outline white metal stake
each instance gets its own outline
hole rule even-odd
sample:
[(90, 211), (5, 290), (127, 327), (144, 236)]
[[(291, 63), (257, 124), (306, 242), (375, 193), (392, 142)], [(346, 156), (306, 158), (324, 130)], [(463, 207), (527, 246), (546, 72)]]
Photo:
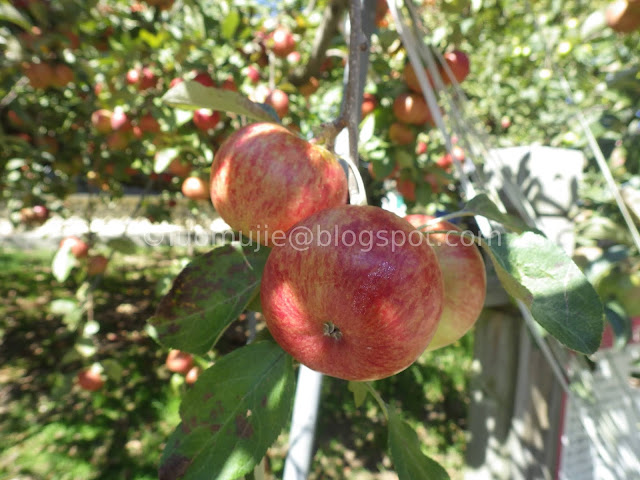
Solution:
[(283, 480), (306, 480), (311, 462), (315, 429), (318, 411), (323, 375), (301, 364), (299, 371), (289, 439), (289, 449), (285, 464)]

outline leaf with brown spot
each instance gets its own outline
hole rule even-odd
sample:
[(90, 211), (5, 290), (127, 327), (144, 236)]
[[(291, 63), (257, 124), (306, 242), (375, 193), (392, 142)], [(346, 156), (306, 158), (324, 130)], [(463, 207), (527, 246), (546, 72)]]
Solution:
[(250, 472), (266, 453), (288, 421), (293, 401), (295, 380), (292, 358), (273, 341), (260, 341), (238, 349), (222, 358), (200, 375), (196, 383), (186, 394), (180, 408), (182, 425), (189, 425), (189, 433), (179, 426), (172, 434), (163, 453), (161, 471), (176, 472), (181, 465), (188, 465), (179, 476), (164, 476), (168, 480), (178, 479), (195, 480), (205, 479), (228, 480), (237, 478)]
[(158, 342), (166, 346), (202, 355), (211, 349), (231, 322), (238, 317), (257, 293), (269, 249), (263, 246), (256, 252), (254, 247), (243, 247), (237, 242), (217, 247), (205, 254), (197, 257), (177, 276), (170, 291), (161, 300), (154, 316), (147, 321), (155, 328)]

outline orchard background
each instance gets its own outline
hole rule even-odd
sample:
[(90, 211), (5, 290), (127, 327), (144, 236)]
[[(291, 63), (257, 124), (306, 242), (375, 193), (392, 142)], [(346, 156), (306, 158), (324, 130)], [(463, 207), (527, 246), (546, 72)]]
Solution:
[[(124, 237), (107, 239), (94, 230), (107, 215), (142, 229), (168, 222), (208, 229), (215, 216), (206, 188), (211, 161), (224, 139), (247, 122), (244, 116), (204, 110), (182, 110), (169, 105), (161, 98), (180, 78), (241, 93), (256, 102), (269, 104), (285, 125), (310, 140), (321, 124), (333, 121), (340, 112), (349, 39), (343, 27), (347, 2), (257, 2), (18, 0), (0, 3), (0, 181), (2, 224), (0, 327), (1, 473), (16, 478), (155, 478), (166, 439), (179, 422), (178, 405), (190, 387), (185, 374), (193, 367), (202, 369), (246, 343), (246, 313), (241, 314), (210, 353), (186, 359), (189, 369), (166, 364), (167, 350), (151, 340), (146, 322), (178, 273), (195, 255), (211, 248), (143, 247)], [(629, 319), (640, 316), (640, 275), (634, 246), (575, 117), (584, 114), (617, 180), (630, 194), (640, 189), (640, 33), (618, 33), (605, 25), (606, 1), (484, 1), (416, 1), (430, 34), (423, 39), (440, 53), (465, 52), (471, 69), (460, 85), (469, 98), (470, 117), (496, 146), (535, 144), (583, 149), (588, 159), (575, 213), (577, 261), (587, 271), (590, 262), (605, 261), (607, 266), (590, 279), (615, 316), (619, 342), (624, 343)], [(406, 79), (407, 54), (382, 3), (370, 45), (370, 63), (361, 110), (360, 166), (371, 205), (380, 205), (388, 191), (400, 193), (410, 212), (439, 214), (460, 209), (463, 201), (440, 133), (429, 125), (413, 125), (392, 108), (395, 100), (409, 90)], [(462, 478), (473, 333), (450, 347), (429, 354), (400, 374), (375, 384), (386, 400), (403, 409), (428, 454), (442, 464), (453, 478)], [(325, 383), (311, 478), (395, 478), (387, 452), (383, 413), (371, 398), (357, 408), (343, 382), (329, 378)], [(282, 471), (287, 442), (284, 433), (267, 452), (268, 469), (277, 478)], [(49, 239), (50, 250), (21, 250), (13, 239), (31, 234)], [(79, 240), (57, 247), (70, 218), (84, 226)], [(79, 372), (92, 371), (88, 382)], [(278, 28), (289, 34), (272, 36)], [(565, 80), (574, 94), (566, 95)]]

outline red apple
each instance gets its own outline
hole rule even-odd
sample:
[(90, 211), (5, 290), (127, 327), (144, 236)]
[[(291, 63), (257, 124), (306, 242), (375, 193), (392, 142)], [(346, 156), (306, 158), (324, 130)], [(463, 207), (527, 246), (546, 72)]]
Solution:
[(375, 22), (378, 27), (384, 27), (388, 25), (385, 21), (385, 17), (388, 11), (388, 5), (386, 0), (378, 0), (376, 5), (375, 16)]
[(248, 65), (246, 74), (250, 81), (254, 84), (258, 83), (260, 79), (260, 74), (258, 70), (253, 66), (249, 66)]
[(415, 134), (412, 129), (408, 126), (399, 122), (395, 122), (390, 125), (389, 131), (389, 137), (392, 143), (399, 145), (408, 145), (414, 142), (415, 138)]
[(306, 97), (308, 97), (317, 91), (319, 87), (319, 80), (315, 77), (310, 77), (309, 81), (298, 88), (299, 93)]
[[(465, 53), (458, 50), (453, 51), (444, 54), (445, 60), (452, 72), (454, 77), (459, 84), (468, 76), (470, 69), (469, 58)], [(446, 74), (446, 72), (442, 68), (443, 78), (446, 84), (452, 83)]]
[(183, 181), (181, 189), (184, 196), (193, 200), (208, 200), (210, 197), (209, 186), (205, 180), (199, 177), (192, 176), (187, 178)]
[(224, 81), (221, 88), (227, 90), (237, 92), (238, 88), (233, 77), (234, 76), (229, 76)]
[(270, 41), (271, 49), (277, 57), (284, 58), (295, 50), (296, 43), (291, 32), (286, 27), (278, 27), (271, 35)]
[(464, 150), (458, 146), (454, 146), (452, 149), (453, 156), (448, 153), (442, 156), (436, 160), (436, 164), (441, 168), (445, 169), (449, 169), (453, 164), (454, 158), (461, 162), (465, 159)]
[(427, 146), (426, 142), (422, 141), (419, 141), (416, 146), (416, 154), (420, 155), (426, 153), (427, 151)]
[(158, 83), (158, 78), (152, 70), (148, 67), (143, 67), (140, 72), (139, 90), (141, 91), (156, 87)]
[(28, 79), (31, 86), (36, 89), (45, 89), (52, 85), (55, 74), (54, 69), (49, 64), (42, 62), (38, 63), (28, 63), (23, 65), (23, 70), (24, 74)]
[(193, 121), (197, 128), (205, 132), (216, 127), (220, 121), (221, 117), (220, 112), (207, 109), (199, 109), (194, 112)]
[(184, 177), (188, 177), (191, 172), (192, 168), (191, 164), (187, 162), (184, 162), (177, 157), (172, 160), (167, 169), (170, 173), (176, 176), (184, 178)]
[(425, 100), (421, 95), (414, 93), (401, 93), (396, 99), (393, 104), (393, 112), (397, 119), (404, 123), (418, 125), (422, 125), (428, 122), (432, 122), (432, 117)]
[(151, 113), (147, 113), (139, 119), (139, 126), (143, 134), (144, 133), (160, 133), (160, 125), (158, 121), (154, 117)]
[(289, 99), (287, 94), (281, 90), (275, 89), (270, 92), (265, 99), (265, 104), (272, 106), (280, 118), (286, 117), (289, 109)]
[(214, 87), (215, 83), (212, 77), (206, 72), (198, 72), (193, 79), (195, 81), (206, 87)]
[(88, 257), (87, 262), (87, 276), (94, 276), (102, 274), (105, 272), (108, 264), (108, 258), (103, 255), (99, 254)]
[(118, 130), (126, 130), (130, 123), (128, 117), (125, 112), (120, 109), (116, 109), (111, 115), (110, 119), (111, 129), (115, 131)]
[(137, 84), (140, 80), (140, 73), (139, 69), (135, 68), (129, 70), (126, 75), (126, 79), (128, 84), (133, 85)]
[(177, 85), (183, 82), (184, 80), (181, 78), (177, 77), (173, 79), (172, 79), (169, 85), (170, 88), (172, 88)]
[(104, 381), (101, 374), (97, 369), (92, 368), (88, 368), (78, 372), (77, 377), (77, 381), (80, 387), (85, 390), (93, 392), (101, 389), (104, 385)]
[(111, 120), (113, 112), (105, 109), (101, 109), (92, 113), (91, 117), (91, 121), (94, 127), (98, 132), (103, 134), (108, 133), (112, 131)]
[[(407, 368), (422, 354), (435, 332), (442, 311), (444, 298), (442, 275), (433, 249), (406, 220), (378, 207), (345, 205), (320, 211), (301, 221), (289, 231), (286, 241), (272, 249), (265, 266), (261, 286), (261, 304), (268, 329), (283, 349), (309, 368), (342, 379), (360, 381), (382, 379)], [(311, 237), (300, 236), (298, 232), (311, 232)]]
[(189, 369), (185, 376), (185, 382), (190, 385), (195, 383), (200, 375), (201, 371), (200, 367), (196, 366), (193, 366), (193, 367)]
[(300, 52), (296, 51), (292, 51), (294, 52), (289, 53), (286, 58), (289, 63), (299, 63), (301, 60), (301, 56)]
[(606, 23), (610, 28), (619, 33), (628, 33), (632, 32), (640, 27), (640, 3), (622, 0), (609, 4), (605, 12)]
[(365, 92), (363, 95), (362, 105), (361, 106), (361, 110), (362, 118), (366, 117), (369, 114), (374, 111), (377, 106), (377, 100), (376, 96), (370, 93)]
[[(407, 62), (404, 69), (403, 74), (405, 82), (409, 88), (411, 90), (418, 93), (423, 93), (416, 74), (412, 64)], [(431, 76), (429, 71), (425, 67), (425, 72), (426, 76), (431, 88), (435, 88), (434, 83)]]
[(85, 242), (79, 238), (75, 236), (68, 236), (61, 240), (60, 244), (60, 248), (63, 248), (64, 246), (68, 246), (73, 256), (78, 259), (86, 257), (88, 253), (89, 249), (89, 245)]
[(229, 226), (262, 245), (270, 245), (273, 237), (286, 231), (297, 222), (322, 209), (344, 204), (347, 198), (347, 183), (344, 171), (336, 157), (322, 146), (309, 143), (283, 126), (272, 123), (255, 123), (234, 132), (221, 146), (215, 156), (211, 169), (210, 189), (212, 202), (216, 210)]
[(511, 124), (511, 120), (509, 116), (503, 116), (501, 119), (501, 127), (506, 130), (506, 129), (510, 128)]
[(415, 191), (416, 187), (415, 182), (410, 179), (402, 178), (397, 180), (396, 184), (396, 188), (401, 195), (402, 195), (405, 200), (414, 202), (416, 200)]
[(74, 81), (75, 75), (72, 69), (68, 66), (64, 64), (56, 64), (53, 68), (53, 76), (51, 82), (52, 85), (60, 88), (64, 88), (70, 83)]
[[(434, 350), (453, 343), (469, 331), (479, 317), (484, 305), (486, 293), (486, 276), (484, 262), (478, 248), (470, 237), (462, 237), (456, 234), (442, 233), (431, 233), (427, 235), (428, 242), (434, 249), (443, 275), (444, 285), (444, 306), (437, 330), (427, 349)], [(427, 226), (423, 231), (448, 231), (461, 232), (460, 228), (446, 221), (443, 221)], [(422, 226), (435, 218), (427, 215), (415, 214), (404, 218), (417, 228)]]
[(174, 349), (169, 352), (166, 359), (165, 363), (167, 367), (171, 372), (183, 374), (187, 374), (193, 366), (193, 356), (189, 353)]

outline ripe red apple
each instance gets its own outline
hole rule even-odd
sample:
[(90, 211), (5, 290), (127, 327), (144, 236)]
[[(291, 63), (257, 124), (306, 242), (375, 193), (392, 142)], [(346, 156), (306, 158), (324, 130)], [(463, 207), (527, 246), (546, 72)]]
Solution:
[[(454, 77), (458, 83), (461, 83), (468, 75), (470, 71), (470, 65), (468, 56), (464, 52), (456, 50), (444, 54), (445, 60), (452, 72)], [(445, 80), (445, 84), (452, 83), (446, 74), (446, 70), (442, 69), (443, 77)]]
[(87, 262), (87, 276), (94, 276), (102, 274), (105, 272), (108, 264), (108, 258), (103, 255), (99, 254), (88, 257)]
[(88, 253), (89, 249), (89, 245), (85, 242), (79, 238), (75, 236), (69, 236), (62, 239), (60, 243), (60, 248), (63, 248), (64, 246), (68, 246), (73, 256), (78, 259), (86, 257)]
[[(404, 69), (403, 74), (405, 82), (409, 88), (411, 90), (418, 93), (423, 93), (421, 88), (416, 74), (412, 64), (407, 62)], [(426, 76), (431, 88), (435, 88), (434, 83), (429, 72), (425, 67), (425, 72)]]
[(416, 146), (416, 154), (420, 155), (426, 153), (427, 149), (427, 143), (423, 141), (419, 141)]
[(378, 104), (376, 96), (370, 93), (366, 92), (363, 94), (363, 98), (361, 108), (361, 112), (362, 118), (366, 117), (369, 114), (374, 111)]
[(133, 85), (137, 84), (140, 80), (140, 73), (139, 69), (135, 68), (133, 68), (128, 71), (126, 75), (126, 79), (128, 84)]
[(253, 66), (249, 66), (248, 65), (246, 74), (250, 81), (254, 84), (258, 83), (260, 79), (260, 74), (258, 70)]
[(188, 373), (193, 366), (193, 356), (189, 353), (174, 349), (169, 352), (166, 359), (165, 363), (167, 367), (171, 372), (183, 374), (184, 375)]
[(277, 57), (284, 58), (295, 50), (296, 43), (291, 32), (286, 27), (279, 27), (271, 33), (270, 42), (271, 49)]
[[(453, 343), (469, 331), (479, 317), (484, 305), (486, 293), (486, 276), (484, 262), (479, 250), (470, 237), (461, 237), (460, 235), (444, 233), (430, 233), (427, 237), (437, 256), (444, 282), (444, 306), (437, 330), (427, 349), (434, 350)], [(461, 232), (461, 229), (449, 222), (443, 221), (427, 226), (423, 231), (448, 231)], [(417, 228), (422, 226), (435, 218), (427, 215), (415, 214), (404, 218)]]
[(405, 200), (414, 202), (416, 199), (415, 192), (416, 186), (414, 180), (403, 178), (399, 178), (396, 183), (396, 188), (401, 195), (402, 195)]
[(463, 149), (458, 146), (454, 146), (452, 149), (453, 156), (448, 153), (442, 156), (436, 160), (436, 164), (441, 168), (445, 169), (449, 169), (453, 164), (454, 158), (462, 162), (465, 158), (465, 154)]
[(317, 91), (319, 87), (319, 80), (315, 77), (310, 77), (309, 81), (298, 88), (299, 93), (306, 97), (308, 97)]
[(151, 113), (147, 113), (141, 117), (139, 121), (139, 126), (143, 134), (144, 133), (160, 133), (160, 125), (158, 121), (154, 117)]
[(385, 17), (388, 11), (388, 5), (386, 0), (378, 0), (376, 5), (375, 18), (375, 22), (378, 27), (384, 27), (388, 25), (385, 21)]
[(208, 200), (210, 196), (209, 186), (205, 180), (199, 177), (192, 176), (187, 178), (183, 181), (181, 189), (184, 196), (193, 200)]
[(23, 70), (24, 74), (28, 79), (31, 86), (35, 89), (45, 89), (52, 85), (55, 73), (53, 68), (47, 63), (41, 62), (39, 63), (27, 63), (23, 65)]
[(129, 119), (125, 112), (120, 109), (116, 109), (111, 115), (110, 120), (111, 128), (113, 131), (120, 130), (125, 130), (129, 127), (130, 123)]
[[(444, 298), (442, 275), (434, 251), (407, 221), (379, 207), (345, 205), (320, 211), (301, 221), (289, 231), (286, 241), (272, 249), (265, 266), (261, 286), (261, 303), (267, 327), (280, 346), (297, 360), (312, 369), (342, 379), (360, 381), (385, 378), (410, 366), (424, 351), (435, 332), (442, 311)], [(311, 231), (313, 239), (308, 243), (295, 233)]]
[(278, 89), (274, 89), (266, 96), (265, 101), (266, 104), (272, 106), (280, 118), (282, 118), (286, 116), (289, 110), (289, 99), (287, 94), (283, 91)]
[(156, 87), (158, 83), (158, 78), (153, 71), (148, 67), (143, 67), (140, 72), (139, 90), (142, 91), (152, 88)]
[(52, 85), (60, 88), (64, 88), (70, 83), (74, 81), (75, 75), (72, 69), (68, 66), (64, 64), (56, 64), (53, 68), (53, 76), (51, 82)]
[(221, 88), (227, 90), (237, 92), (238, 88), (233, 77), (234, 76), (229, 76), (224, 81)]
[(606, 23), (610, 28), (619, 33), (628, 33), (632, 32), (640, 27), (640, 2), (634, 1), (636, 2), (621, 0), (609, 4), (605, 12)]
[(214, 87), (215, 83), (213, 79), (208, 72), (199, 72), (194, 76), (193, 80), (197, 82), (206, 87)]
[(301, 56), (300, 52), (296, 51), (292, 51), (294, 52), (289, 53), (286, 58), (289, 63), (299, 63), (301, 60)]
[(172, 88), (177, 85), (183, 82), (184, 81), (182, 78), (178, 77), (172, 79), (169, 85), (170, 88)]
[(322, 146), (311, 144), (281, 125), (270, 123), (255, 123), (234, 132), (221, 146), (215, 156), (211, 169), (210, 189), (212, 204), (227, 224), (244, 235), (264, 245), (270, 245), (274, 234), (286, 231), (297, 222), (322, 209), (344, 204), (347, 198), (346, 176), (336, 157)]
[(185, 376), (185, 382), (190, 385), (195, 383), (200, 375), (201, 371), (200, 367), (196, 366), (193, 366), (193, 367), (189, 369)]
[(501, 127), (506, 130), (506, 129), (510, 128), (511, 124), (511, 120), (509, 116), (503, 116), (501, 119)]
[(422, 125), (428, 122), (432, 122), (432, 117), (425, 100), (421, 95), (414, 93), (401, 93), (396, 99), (393, 104), (393, 110), (395, 117), (403, 123), (419, 125)]
[(104, 385), (104, 381), (101, 374), (97, 369), (92, 368), (88, 368), (78, 372), (77, 377), (77, 381), (80, 387), (85, 390), (93, 392), (101, 389)]
[(220, 121), (221, 117), (220, 112), (207, 109), (199, 109), (194, 112), (193, 121), (197, 128), (205, 132), (216, 127)]
[(389, 131), (389, 137), (392, 143), (399, 145), (408, 145), (414, 142), (415, 138), (415, 134), (412, 129), (408, 126), (399, 122), (395, 122), (390, 125)]
[(180, 158), (177, 157), (172, 160), (167, 169), (170, 173), (176, 176), (184, 178), (189, 176), (191, 172), (192, 168), (191, 164), (187, 162), (183, 162)]
[(98, 132), (103, 134), (108, 133), (112, 131), (111, 120), (113, 112), (105, 109), (101, 109), (92, 113), (91, 117), (91, 121), (94, 127)]

